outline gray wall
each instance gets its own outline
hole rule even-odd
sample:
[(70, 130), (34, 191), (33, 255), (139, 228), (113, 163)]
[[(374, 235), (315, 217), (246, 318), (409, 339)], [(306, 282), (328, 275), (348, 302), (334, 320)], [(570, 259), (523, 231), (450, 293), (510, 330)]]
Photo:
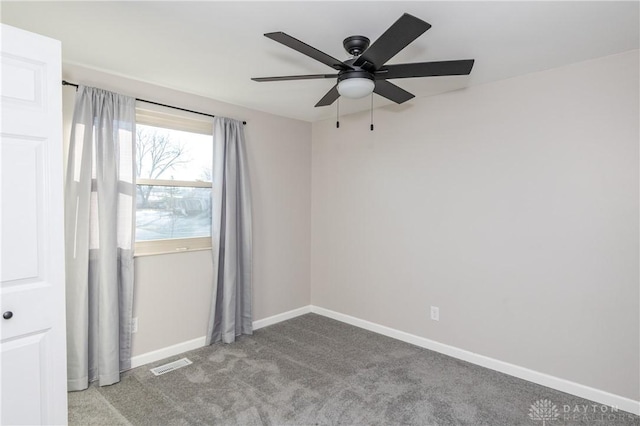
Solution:
[[(638, 51), (618, 55), (432, 97), (412, 100), (408, 105), (376, 109), (374, 133), (369, 131), (369, 113), (344, 117), (338, 130), (333, 119), (313, 124), (312, 181), (312, 304), (636, 400), (640, 399), (639, 284)], [(429, 321), (429, 305), (440, 307), (440, 322)]]
[[(254, 268), (254, 321), (310, 304), (310, 280), (311, 125), (305, 122), (276, 116), (81, 67), (64, 64), (63, 75), (65, 79), (167, 104), (247, 121), (246, 134), (253, 202)], [(212, 282), (212, 263), (210, 251), (142, 257), (136, 259), (134, 314), (139, 320), (139, 328), (133, 339), (133, 356), (205, 336)], [(75, 93), (73, 88), (63, 88), (64, 103), (65, 141), (68, 137)]]

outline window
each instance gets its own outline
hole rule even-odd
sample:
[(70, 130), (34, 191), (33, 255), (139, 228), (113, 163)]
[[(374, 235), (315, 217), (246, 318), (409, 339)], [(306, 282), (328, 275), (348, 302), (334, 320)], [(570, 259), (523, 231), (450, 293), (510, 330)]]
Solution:
[(213, 151), (211, 122), (185, 114), (170, 113), (149, 109), (138, 108), (136, 130), (136, 161), (137, 183), (136, 206), (136, 255), (168, 253), (179, 251), (209, 249), (211, 245), (212, 182), (212, 161)]

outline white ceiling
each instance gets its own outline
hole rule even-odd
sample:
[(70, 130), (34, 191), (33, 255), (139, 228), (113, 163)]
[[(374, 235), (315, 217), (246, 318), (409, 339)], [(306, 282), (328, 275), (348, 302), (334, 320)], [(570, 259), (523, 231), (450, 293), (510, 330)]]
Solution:
[[(373, 2), (176, 2), (1, 2), (1, 22), (62, 40), (64, 62), (81, 65), (283, 116), (312, 121), (335, 116), (336, 106), (314, 108), (315, 103), (335, 84), (334, 80), (313, 80), (261, 83), (251, 81), (250, 77), (326, 73), (333, 73), (332, 69), (263, 36), (265, 32), (283, 31), (339, 59), (348, 59), (341, 40), (351, 35), (365, 35), (373, 41), (406, 11), (430, 23), (433, 27), (392, 59), (389, 63), (416, 62), (472, 58), (476, 60), (471, 76), (440, 77), (394, 80), (396, 84), (420, 97), (490, 82), (639, 48), (639, 2)], [(369, 109), (369, 98), (358, 100), (343, 99), (340, 103), (341, 114)], [(390, 102), (376, 95), (375, 106), (385, 105)]]

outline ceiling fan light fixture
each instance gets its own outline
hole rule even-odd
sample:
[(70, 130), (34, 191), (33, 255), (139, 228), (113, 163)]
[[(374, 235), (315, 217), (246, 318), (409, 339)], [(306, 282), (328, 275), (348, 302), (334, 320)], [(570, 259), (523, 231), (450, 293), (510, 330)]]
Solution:
[(333, 79), (337, 77), (337, 83), (316, 103), (315, 107), (331, 106), (341, 96), (354, 99), (362, 98), (374, 93), (400, 105), (416, 96), (388, 81), (392, 79), (443, 76), (469, 75), (474, 63), (474, 59), (446, 61), (403, 63), (386, 65), (387, 62), (430, 28), (430, 24), (406, 12), (397, 20), (372, 44), (368, 38), (360, 35), (351, 36), (344, 39), (343, 46), (352, 58), (342, 61), (337, 59), (283, 32), (265, 33), (265, 37), (269, 38), (330, 67), (339, 73), (252, 78), (252, 80), (260, 82), (317, 79)]
[(338, 83), (337, 89), (339, 94), (347, 98), (356, 99), (370, 95), (373, 91), (375, 87), (375, 82), (371, 78), (357, 76), (353, 77), (341, 79)]

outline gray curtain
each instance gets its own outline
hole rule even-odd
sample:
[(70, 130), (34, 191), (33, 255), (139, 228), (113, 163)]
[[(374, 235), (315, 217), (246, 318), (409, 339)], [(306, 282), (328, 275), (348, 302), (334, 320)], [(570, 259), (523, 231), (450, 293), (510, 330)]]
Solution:
[(239, 334), (252, 334), (252, 253), (251, 202), (245, 146), (244, 130), (242, 122), (225, 118), (214, 117), (213, 134), (214, 151), (213, 155), (212, 214), (212, 237), (214, 269), (214, 285), (207, 337), (207, 345), (217, 342), (232, 343)]
[(135, 208), (135, 99), (95, 88), (80, 86), (77, 91), (70, 140), (65, 193), (65, 215), (68, 390), (85, 390), (91, 381), (97, 380), (100, 386), (118, 383), (120, 371), (130, 368), (132, 303), (133, 299), (133, 255)]

